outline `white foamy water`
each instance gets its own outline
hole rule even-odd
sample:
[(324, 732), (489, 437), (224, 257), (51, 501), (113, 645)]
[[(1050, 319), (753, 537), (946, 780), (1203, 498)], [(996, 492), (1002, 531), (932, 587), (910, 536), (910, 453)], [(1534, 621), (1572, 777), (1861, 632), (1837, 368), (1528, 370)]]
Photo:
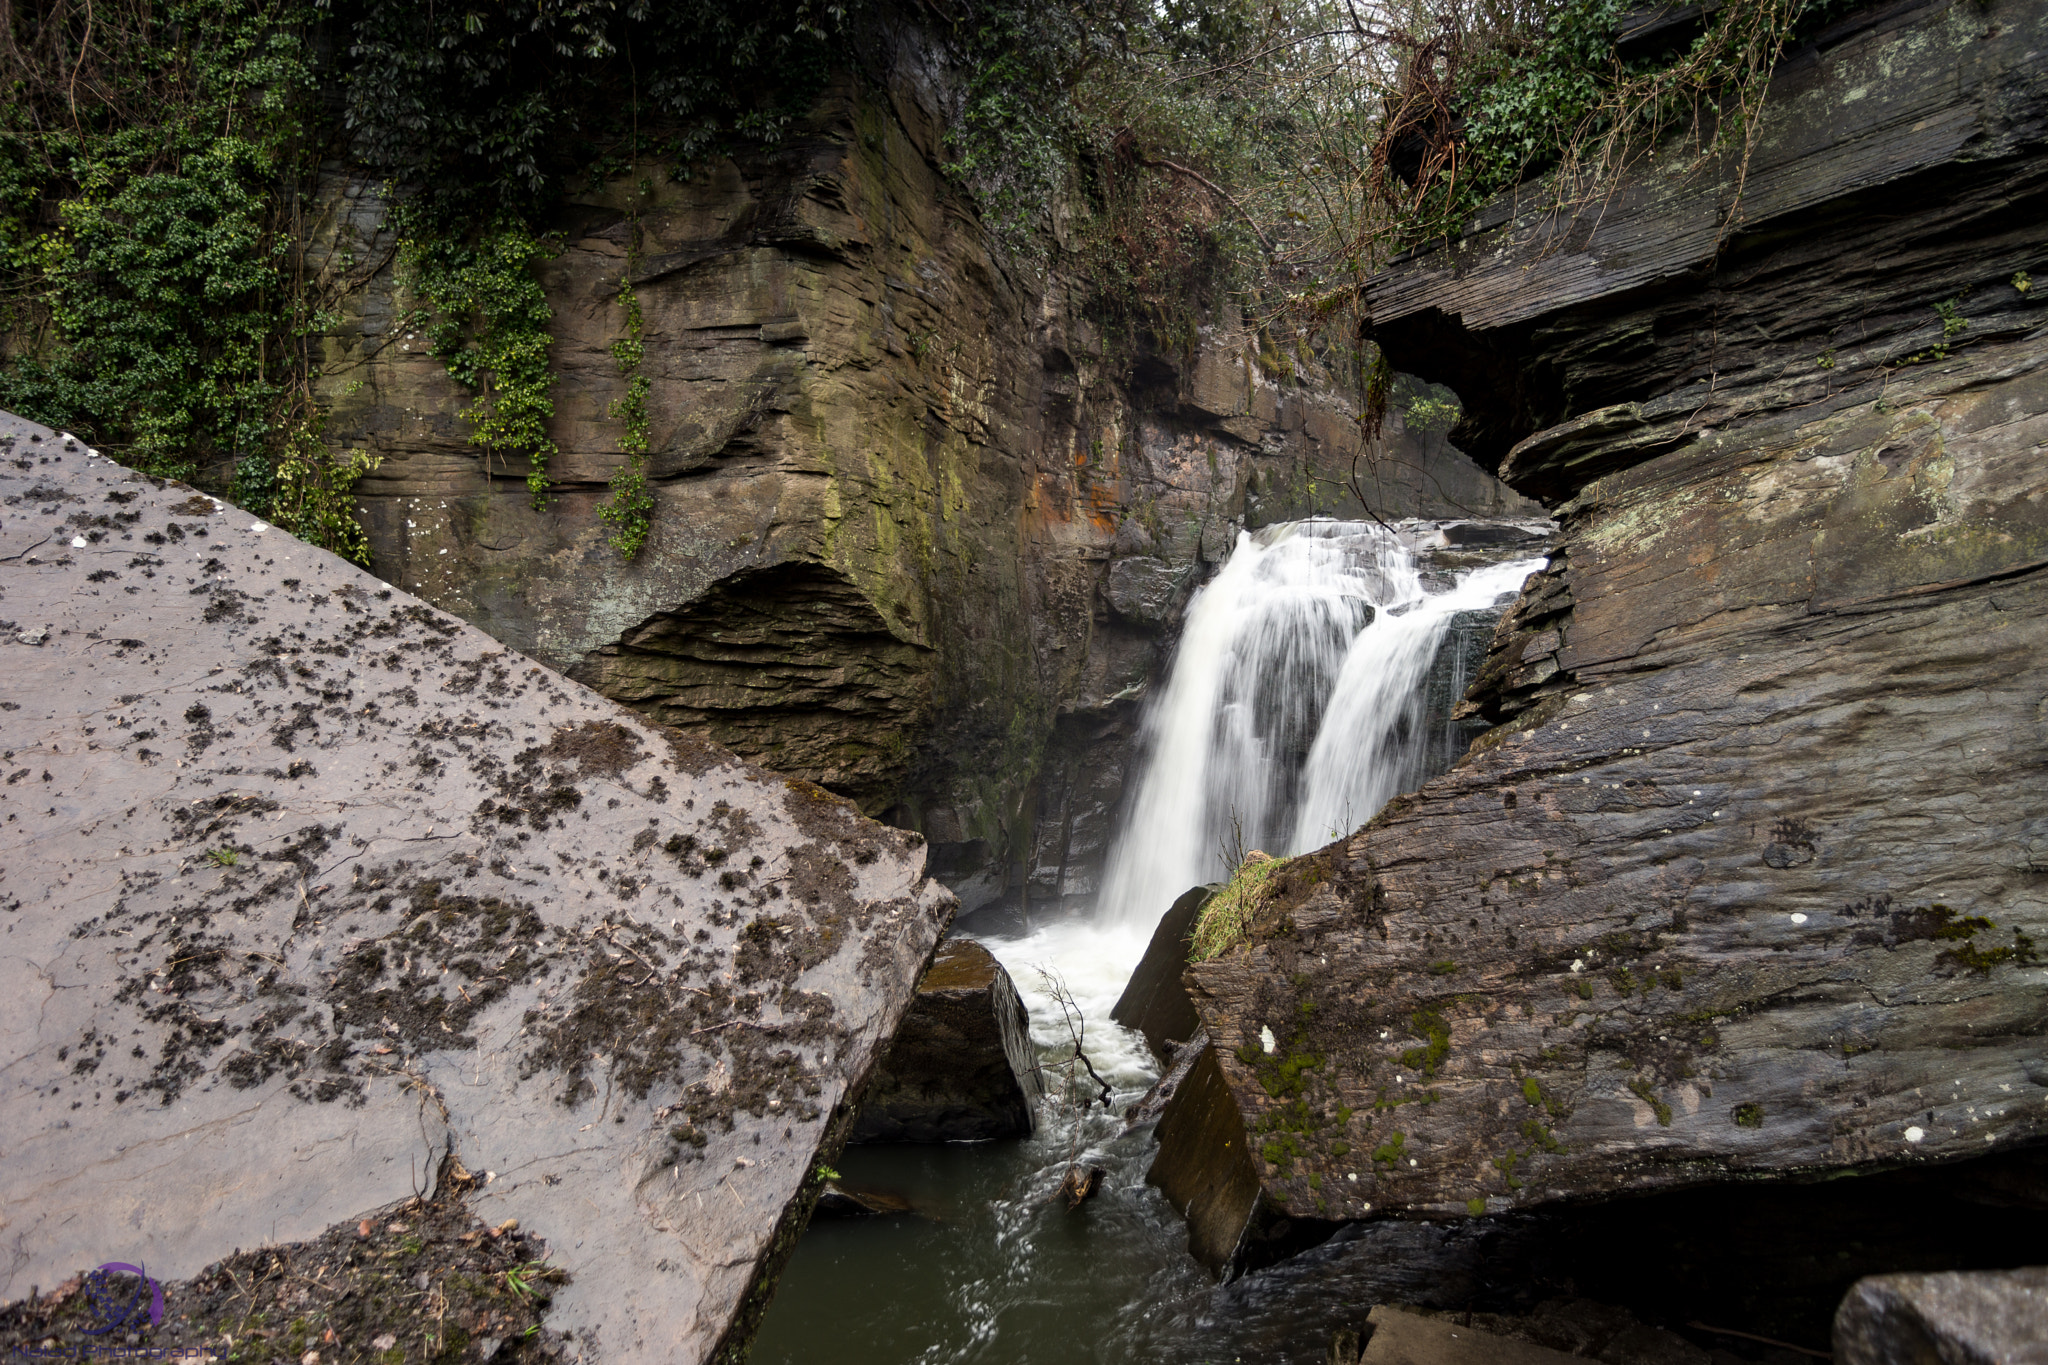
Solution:
[(1157, 1067), (1142, 1036), (1110, 1021), (1110, 1013), (1149, 941), (1151, 927), (1132, 924), (1101, 924), (1085, 919), (1070, 919), (1049, 925), (1023, 937), (982, 941), (1009, 972), (1030, 1016), (1033, 1041), (1042, 1056), (1072, 1052), (1061, 1011), (1053, 996), (1052, 980), (1062, 980), (1084, 1021), (1083, 1045), (1088, 1057), (1107, 1082), (1121, 1090), (1143, 1090), (1157, 1077)]
[[(850, 1147), (840, 1160), (850, 1183), (904, 1194), (919, 1215), (816, 1224), (801, 1242), (752, 1351), (758, 1365), (797, 1365), (824, 1357), (850, 1365), (1119, 1365), (1132, 1360), (1277, 1359), (1260, 1328), (1232, 1337), (1238, 1302), (1219, 1314), (1209, 1274), (1188, 1254), (1186, 1222), (1144, 1178), (1157, 1150), (1149, 1128), (1127, 1130), (1121, 1114), (1158, 1076), (1143, 1039), (1108, 1019), (1162, 912), (1187, 887), (1218, 877), (1234, 812), (1246, 847), (1282, 854), (1326, 843), (1325, 823), (1355, 826), (1416, 777), (1416, 753), (1434, 724), (1424, 713), (1429, 667), (1456, 611), (1489, 606), (1542, 561), (1477, 570), (1432, 596), (1405, 547), (1378, 527), (1311, 521), (1242, 537), (1229, 563), (1192, 603), (1180, 647), (1148, 719), (1138, 778), (1096, 916), (1054, 922), (1022, 936), (981, 940), (1006, 967), (1027, 1007), (1040, 1056), (1050, 1062), (1072, 1051), (1052, 980), (1062, 981), (1081, 1017), (1087, 1056), (1115, 1092), (1105, 1107), (1084, 1074), (1071, 1094), (1051, 1075), (1034, 1134), (1010, 1143)], [(1076, 1211), (1058, 1193), (1072, 1165), (1103, 1171), (1100, 1192)], [(1296, 1360), (1322, 1359), (1327, 1327), (1297, 1333), (1311, 1349)]]
[(1357, 828), (1397, 794), (1417, 784), (1417, 764), (1426, 742), (1425, 682), (1455, 614), (1490, 607), (1505, 594), (1515, 592), (1544, 561), (1526, 560), (1481, 568), (1460, 575), (1449, 592), (1423, 594), (1419, 577), (1412, 579), (1413, 594), (1386, 606), (1351, 642), (1299, 782), (1299, 809), (1286, 853), (1317, 848)]
[(1423, 684), (1456, 612), (1490, 606), (1544, 563), (1526, 560), (1461, 573), (1450, 590), (1430, 593), (1415, 558), (1397, 536), (1374, 524), (1308, 520), (1241, 534), (1229, 562), (1190, 602), (1184, 631), (1164, 685), (1147, 715), (1141, 740), (1142, 767), (1108, 866), (1096, 916), (1104, 923), (1150, 927), (1182, 891), (1227, 875), (1235, 854), (1256, 848), (1281, 857), (1318, 847), (1366, 822), (1393, 794), (1420, 781), (1428, 741)]

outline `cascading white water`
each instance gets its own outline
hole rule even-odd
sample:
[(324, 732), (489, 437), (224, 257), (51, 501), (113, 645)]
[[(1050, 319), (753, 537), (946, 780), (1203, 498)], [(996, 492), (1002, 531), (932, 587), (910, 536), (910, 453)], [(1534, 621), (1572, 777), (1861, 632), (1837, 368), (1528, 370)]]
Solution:
[[(1230, 561), (1191, 603), (1181, 644), (1147, 721), (1141, 771), (1096, 916), (1046, 922), (1020, 936), (984, 940), (1012, 973), (1045, 1060), (1072, 1058), (1072, 1036), (1054, 984), (1079, 1008), (1088, 1058), (1114, 1091), (1104, 1107), (1087, 1084), (1047, 1094), (1031, 1139), (969, 1146), (850, 1148), (841, 1161), (853, 1182), (903, 1192), (926, 1218), (851, 1220), (814, 1227), (801, 1243), (752, 1352), (765, 1365), (831, 1356), (861, 1365), (1041, 1365), (1191, 1358), (1192, 1333), (1218, 1358), (1253, 1358), (1251, 1351), (1217, 1350), (1209, 1276), (1188, 1254), (1185, 1222), (1144, 1177), (1156, 1152), (1149, 1129), (1126, 1129), (1120, 1116), (1159, 1073), (1145, 1039), (1108, 1018), (1161, 913), (1182, 890), (1222, 874), (1234, 815), (1245, 847), (1283, 854), (1326, 843), (1328, 827), (1358, 825), (1396, 791), (1417, 781), (1431, 733), (1424, 693), (1448, 689), (1427, 674), (1457, 612), (1492, 606), (1542, 561), (1475, 569), (1434, 595), (1401, 540), (1374, 526), (1315, 521), (1242, 536)], [(1105, 1170), (1104, 1190), (1077, 1216), (1054, 1193), (1071, 1164)]]
[(1233, 854), (1258, 848), (1279, 857), (1319, 846), (1363, 823), (1399, 790), (1417, 781), (1426, 748), (1423, 683), (1455, 614), (1492, 605), (1543, 563), (1529, 559), (1465, 572), (1447, 591), (1430, 592), (1415, 557), (1396, 535), (1375, 524), (1317, 521), (1284, 524), (1241, 535), (1229, 562), (1191, 601), (1179, 649), (1144, 726), (1142, 767), (1098, 900), (1098, 920), (1148, 928), (1182, 890), (1227, 875)]

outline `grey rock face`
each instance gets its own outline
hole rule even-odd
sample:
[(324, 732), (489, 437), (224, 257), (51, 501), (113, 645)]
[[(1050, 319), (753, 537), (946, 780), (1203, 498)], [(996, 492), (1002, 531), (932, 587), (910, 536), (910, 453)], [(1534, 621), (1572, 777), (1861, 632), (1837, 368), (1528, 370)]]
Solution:
[(952, 938), (941, 945), (883, 1059), (863, 1093), (849, 1141), (907, 1143), (977, 1141), (1030, 1134), (1043, 1084), (1030, 1038), (1028, 1015), (1005, 968), (980, 943)]
[(867, 822), (840, 799), (644, 721), (376, 579), (190, 489), (133, 474), (42, 429), (8, 418), (0, 429), (0, 742), (12, 780), (0, 785), (0, 1035), (6, 1038), (8, 1138), (0, 1158), (0, 1296), (15, 1297), (109, 1259), (184, 1278), (236, 1248), (296, 1240), (413, 1192), (451, 1151), (481, 1180), (471, 1206), (493, 1226), (509, 1216), (546, 1238), (575, 1280), (557, 1297), (555, 1321), (607, 1361), (696, 1361), (743, 1337), (816, 1191), (815, 1156), (837, 1149), (844, 1107), (894, 1030), (954, 902), (924, 876), (920, 840)]
[(1180, 896), (1161, 918), (1144, 953), (1110, 1015), (1113, 1021), (1141, 1032), (1155, 1051), (1163, 1055), (1192, 1039), (1202, 1026), (1181, 979), (1188, 963), (1192, 934), (1202, 909), (1221, 888), (1220, 883), (1191, 889)]
[[(1452, 252), (1415, 259), (1376, 286), (1375, 314), (1394, 363), (1446, 381), (1512, 361), (1527, 382), (1472, 385), (1472, 422), (1496, 433), (1508, 481), (1556, 502), (1562, 530), (1551, 563), (1500, 625), (1469, 701), (1493, 727), (1464, 762), (1303, 864), (1303, 891), (1274, 903), (1247, 951), (1193, 969), (1194, 998), (1248, 1127), (1294, 1133), (1259, 1169), (1264, 1192), (1293, 1213), (1355, 1218), (1417, 1209), (1452, 1218), (1661, 1186), (1964, 1160), (2048, 1141), (2048, 1096), (2030, 1070), (2048, 1031), (2048, 817), (2038, 796), (2048, 740), (2041, 658), (2048, 657), (2047, 298), (2011, 280), (2040, 251), (2048, 182), (2048, 78), (2031, 56), (2039, 15), (2024, 5), (1870, 11), (1777, 78), (1740, 226), (1709, 268), (1690, 224), (1712, 196), (1638, 184), (1557, 239), (1510, 222)], [(1968, 297), (1972, 321), (1944, 341), (1937, 303)], [(1876, 179), (1896, 213), (1879, 225), (1855, 209)], [(1712, 342), (1737, 327), (1762, 340), (1733, 361)]]
[(2048, 1267), (2031, 1267), (2012, 1271), (1874, 1276), (1858, 1282), (1842, 1302), (1834, 1325), (1834, 1356), (1839, 1365), (2036, 1365), (2048, 1361)]
[(1191, 575), (1190, 568), (1147, 557), (1133, 557), (1112, 561), (1104, 588), (1104, 598), (1111, 610), (1122, 619), (1154, 625), (1163, 625), (1171, 618), (1183, 587)]

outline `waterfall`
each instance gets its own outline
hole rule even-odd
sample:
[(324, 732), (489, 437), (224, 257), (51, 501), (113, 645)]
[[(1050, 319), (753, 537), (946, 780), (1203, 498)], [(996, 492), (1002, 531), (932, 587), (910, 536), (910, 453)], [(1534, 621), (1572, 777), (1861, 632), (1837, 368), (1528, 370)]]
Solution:
[(1228, 875), (1232, 856), (1257, 848), (1279, 857), (1318, 847), (1366, 822), (1390, 797), (1423, 781), (1452, 748), (1438, 733), (1449, 717), (1427, 715), (1425, 683), (1455, 617), (1462, 612), (1491, 609), (1544, 562), (1527, 559), (1466, 570), (1447, 583), (1431, 581), (1402, 537), (1374, 524), (1314, 520), (1241, 534), (1228, 563), (1191, 601), (1177, 652), (1143, 725), (1139, 773), (1106, 874), (1097, 916), (1107, 922), (1150, 926), (1182, 890)]

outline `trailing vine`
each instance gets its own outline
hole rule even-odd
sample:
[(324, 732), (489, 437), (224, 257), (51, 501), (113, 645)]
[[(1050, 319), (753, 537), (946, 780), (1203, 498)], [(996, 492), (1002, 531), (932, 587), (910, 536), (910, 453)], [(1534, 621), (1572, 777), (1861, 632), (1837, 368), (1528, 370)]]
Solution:
[(612, 401), (609, 414), (624, 426), (618, 442), (628, 459), (610, 478), (611, 497), (597, 508), (599, 517), (611, 528), (610, 543), (627, 561), (635, 558), (648, 539), (655, 502), (647, 487), (646, 468), (649, 449), (648, 380), (641, 368), (644, 356), (642, 311), (632, 280), (638, 257), (638, 225), (617, 299), (627, 318), (624, 333), (611, 344), (611, 354), (627, 388), (624, 395)]
[(470, 237), (461, 236), (427, 203), (416, 199), (393, 212), (399, 235), (399, 260), (406, 283), (425, 305), (402, 320), (401, 326), (426, 331), (434, 353), (445, 361), (448, 373), (475, 393), (475, 400), (460, 413), (472, 429), (470, 440), (490, 458), (527, 460), (526, 481), (536, 509), (543, 507), (548, 489), (547, 464), (556, 448), (545, 427), (554, 412), (552, 393), (555, 377), (549, 366), (552, 313), (534, 266), (556, 254), (556, 247), (536, 235), (518, 214), (506, 210)]

